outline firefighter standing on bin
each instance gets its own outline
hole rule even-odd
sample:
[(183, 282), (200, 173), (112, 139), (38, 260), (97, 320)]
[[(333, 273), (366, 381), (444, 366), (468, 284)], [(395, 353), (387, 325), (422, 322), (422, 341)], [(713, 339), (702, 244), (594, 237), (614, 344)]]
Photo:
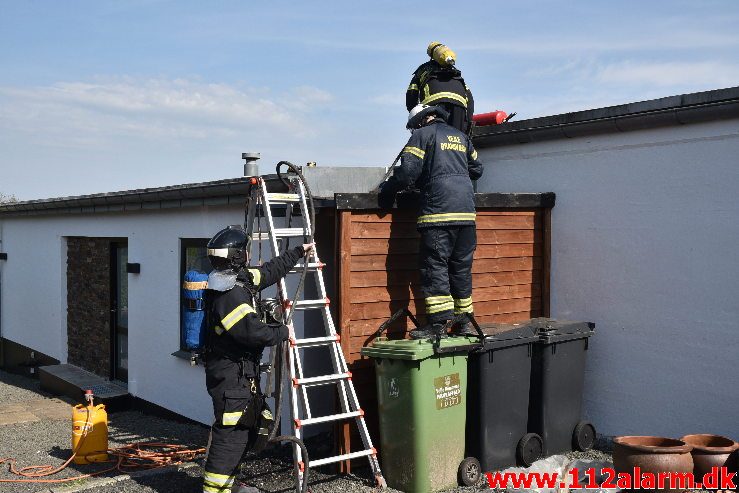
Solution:
[[(476, 242), (474, 193), (472, 182), (482, 176), (483, 168), (468, 136), (445, 122), (449, 114), (439, 106), (418, 105), (410, 112), (407, 126), (413, 133), (401, 154), (401, 164), (380, 188), (381, 202), (387, 203), (390, 196), (403, 189), (415, 185), (421, 190), (421, 201), (417, 225), (420, 236), (419, 258), (422, 288), (428, 326), (410, 332), (411, 338), (425, 338), (438, 335), (447, 336), (441, 330), (445, 322), (457, 314), (473, 312), (471, 271)], [(453, 328), (453, 335), (475, 334), (468, 322)]]
[(456, 55), (451, 49), (439, 42), (431, 42), (427, 48), (427, 52), (431, 60), (419, 66), (414, 73), (406, 94), (406, 107), (409, 112), (418, 104), (435, 105), (443, 107), (448, 114), (447, 123), (466, 134), (469, 134), (474, 110), (474, 102), (471, 92), (463, 79), (459, 70), (454, 66), (456, 62)]
[(259, 267), (248, 268), (250, 240), (241, 226), (229, 226), (216, 234), (207, 244), (207, 253), (214, 270), (209, 276), (207, 303), (209, 332), (207, 342), (206, 365), (206, 387), (212, 398), (215, 418), (204, 472), (203, 492), (208, 493), (259, 493), (258, 489), (235, 481), (241, 459), (248, 446), (252, 445), (256, 437), (256, 424), (263, 410), (267, 410), (268, 419), (273, 419), (264, 404), (259, 383), (259, 368), (264, 348), (285, 341), (289, 335), (287, 327), (280, 323), (264, 323), (255, 310), (255, 293), (279, 281), (313, 247), (313, 243), (296, 247)]

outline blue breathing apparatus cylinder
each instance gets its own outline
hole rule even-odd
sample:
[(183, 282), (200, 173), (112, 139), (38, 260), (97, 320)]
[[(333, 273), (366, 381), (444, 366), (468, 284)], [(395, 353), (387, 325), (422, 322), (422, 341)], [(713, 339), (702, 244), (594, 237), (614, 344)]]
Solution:
[(183, 285), (183, 317), (185, 340), (185, 345), (188, 350), (195, 351), (203, 348), (205, 344), (206, 324), (206, 316), (204, 294), (207, 287), (208, 274), (193, 270), (185, 273)]

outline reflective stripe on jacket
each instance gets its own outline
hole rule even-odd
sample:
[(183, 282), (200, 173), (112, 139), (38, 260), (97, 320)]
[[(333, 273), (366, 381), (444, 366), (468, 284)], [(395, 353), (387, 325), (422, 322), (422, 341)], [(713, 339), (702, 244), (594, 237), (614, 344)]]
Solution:
[(382, 186), (381, 194), (392, 193), (414, 185), (421, 189), (421, 201), (417, 224), (417, 228), (448, 225), (463, 225), (475, 223), (474, 195), (472, 181), (478, 179), (482, 174), (483, 168), (469, 138), (464, 133), (436, 118), (431, 123), (415, 131), (404, 148), (401, 157), (401, 164), (395, 171), (392, 177)]
[(465, 83), (458, 69), (447, 69), (442, 67), (436, 62), (432, 60), (418, 67), (413, 76), (406, 93), (406, 106), (408, 111), (418, 104), (436, 105), (442, 103), (448, 103), (467, 108), (470, 120), (474, 111), (474, 104), (471, 92)]
[(281, 324), (267, 324), (261, 320), (255, 309), (254, 293), (279, 281), (304, 256), (303, 246), (297, 246), (259, 267), (243, 270), (238, 275), (236, 285), (228, 291), (223, 292), (208, 290), (208, 321), (213, 335), (208, 338), (208, 348), (215, 353), (231, 359), (244, 359), (250, 363), (246, 369), (246, 376), (252, 377), (258, 376), (258, 366), (263, 349), (268, 346), (273, 346), (287, 338), (288, 328)]

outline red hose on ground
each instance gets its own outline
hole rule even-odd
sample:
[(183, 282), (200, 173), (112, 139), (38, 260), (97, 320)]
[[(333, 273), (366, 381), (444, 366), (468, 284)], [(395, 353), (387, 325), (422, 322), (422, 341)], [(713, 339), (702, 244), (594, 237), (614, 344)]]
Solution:
[(0, 464), (9, 464), (9, 472), (25, 479), (0, 479), (0, 483), (20, 482), (29, 483), (57, 483), (73, 481), (103, 474), (117, 470), (122, 473), (126, 473), (136, 469), (152, 469), (181, 464), (192, 460), (205, 453), (205, 448), (191, 448), (181, 445), (151, 442), (146, 443), (136, 443), (106, 450), (109, 455), (116, 457), (115, 461), (107, 461), (108, 463), (115, 462), (113, 466), (99, 471), (67, 478), (55, 479), (41, 479), (58, 473), (67, 467), (75, 457), (76, 452), (63, 464), (58, 467), (47, 465), (26, 466), (20, 469), (16, 469), (16, 459), (10, 458), (0, 458)]
[[(152, 469), (175, 465), (194, 460), (197, 456), (205, 453), (205, 448), (190, 449), (183, 445), (170, 444), (153, 442), (143, 443), (136, 443), (108, 449), (107, 454), (118, 458), (114, 461), (104, 461), (108, 463), (116, 462), (113, 466), (96, 472), (60, 479), (41, 479), (58, 473), (65, 469), (72, 462), (88, 433), (85, 432), (69, 459), (60, 466), (44, 465), (27, 466), (20, 469), (16, 468), (16, 458), (0, 458), (0, 464), (8, 464), (8, 472), (25, 479), (0, 479), (0, 483), (20, 482), (25, 483), (59, 483), (73, 481), (103, 474), (117, 470), (122, 473), (137, 469)], [(89, 411), (85, 425), (82, 429), (87, 430), (91, 417)], [(92, 455), (100, 451), (88, 454)]]

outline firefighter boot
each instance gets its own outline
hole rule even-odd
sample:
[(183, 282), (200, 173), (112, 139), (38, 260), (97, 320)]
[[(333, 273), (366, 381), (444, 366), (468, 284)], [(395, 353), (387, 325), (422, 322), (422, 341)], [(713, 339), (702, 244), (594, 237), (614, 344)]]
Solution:
[(446, 332), (443, 331), (444, 323), (436, 323), (427, 325), (422, 328), (410, 331), (409, 335), (411, 339), (426, 339), (433, 338), (438, 336), (441, 338), (446, 338), (447, 336)]
[(250, 486), (240, 482), (236, 481), (232, 487), (231, 493), (264, 493), (254, 486)]
[(462, 337), (467, 336), (474, 336), (479, 335), (470, 321), (460, 321), (453, 326), (451, 330), (451, 336), (458, 336)]

